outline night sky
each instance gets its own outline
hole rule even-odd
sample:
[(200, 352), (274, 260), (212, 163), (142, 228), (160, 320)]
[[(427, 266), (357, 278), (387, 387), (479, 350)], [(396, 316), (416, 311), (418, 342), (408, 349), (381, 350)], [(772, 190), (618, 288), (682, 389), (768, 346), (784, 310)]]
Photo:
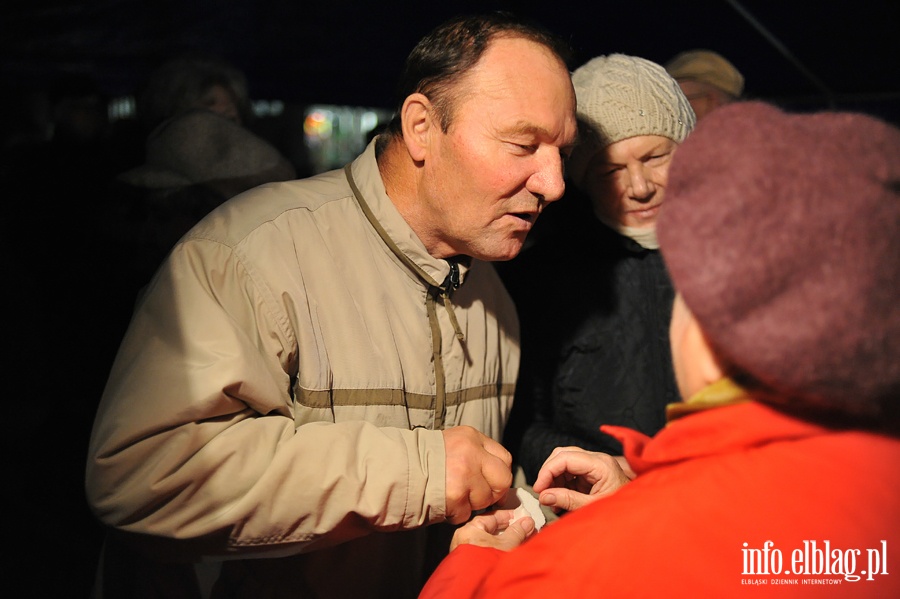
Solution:
[(392, 107), (395, 77), (407, 52), (422, 35), (445, 18), (458, 13), (490, 9), (511, 9), (537, 20), (572, 41), (577, 65), (596, 55), (621, 51), (663, 63), (684, 48), (706, 47), (724, 54), (745, 74), (747, 95), (804, 107), (895, 109), (900, 101), (900, 66), (897, 39), (900, 4), (892, 0), (821, 1), (812, 5), (800, 1), (700, 0), (625, 2), (489, 2), (347, 2), (315, 3), (281, 0), (235, 0), (220, 3), (207, 0), (111, 0), (87, 2), (34, 0), (4, 3), (0, 18), (0, 72), (7, 83), (38, 84), (60, 72), (86, 73), (96, 78), (110, 95), (131, 93), (139, 82), (165, 58), (189, 49), (202, 49), (223, 56), (247, 72), (254, 98), (275, 98), (298, 103), (325, 103)]

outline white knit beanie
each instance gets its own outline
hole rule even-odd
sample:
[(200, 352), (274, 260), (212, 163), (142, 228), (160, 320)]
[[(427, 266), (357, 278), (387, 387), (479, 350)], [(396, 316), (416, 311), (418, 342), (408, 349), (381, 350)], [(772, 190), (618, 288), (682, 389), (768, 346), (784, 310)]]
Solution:
[(659, 135), (681, 144), (695, 125), (696, 119), (690, 104), (677, 83), (660, 65), (642, 58), (620, 54), (613, 54), (593, 58), (573, 72), (572, 79), (577, 99), (577, 112), (579, 123), (579, 142), (567, 164), (567, 171), (573, 183), (580, 187), (589, 161), (598, 151), (615, 142), (641, 135)]

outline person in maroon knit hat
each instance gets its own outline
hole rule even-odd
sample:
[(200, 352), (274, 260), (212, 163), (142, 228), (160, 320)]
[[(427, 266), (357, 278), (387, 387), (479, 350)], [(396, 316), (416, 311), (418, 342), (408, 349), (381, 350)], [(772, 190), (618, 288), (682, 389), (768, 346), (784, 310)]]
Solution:
[(603, 429), (621, 440), (637, 478), (628, 483), (610, 457), (567, 447), (548, 458), (534, 486), (545, 505), (552, 494), (575, 509), (535, 534), (533, 521), (502, 510), (479, 516), (456, 531), (451, 551), (424, 588), (420, 598), (568, 596), (733, 596), (750, 586), (792, 596), (900, 597), (900, 349), (900, 129), (870, 116), (843, 112), (791, 114), (759, 101), (725, 106), (699, 124), (672, 162), (667, 203), (658, 220), (658, 240), (677, 292), (670, 331), (674, 367), (683, 402), (668, 406), (668, 425), (652, 438), (618, 426)]

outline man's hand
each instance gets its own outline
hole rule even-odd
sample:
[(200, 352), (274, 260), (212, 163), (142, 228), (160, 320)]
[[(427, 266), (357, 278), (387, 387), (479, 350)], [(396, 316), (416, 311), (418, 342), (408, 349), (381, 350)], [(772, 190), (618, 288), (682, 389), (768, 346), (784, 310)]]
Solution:
[(610, 495), (633, 479), (634, 475), (624, 458), (597, 452), (590, 452), (577, 447), (561, 447), (554, 450), (543, 465), (533, 486), (534, 490), (538, 492), (541, 504), (553, 508), (555, 512), (575, 510), (602, 497)]
[(446, 463), (446, 500), (447, 520), (453, 524), (460, 524), (469, 520), (472, 511), (487, 508), (504, 497), (512, 484), (511, 454), (499, 443), (468, 426), (459, 426), (442, 431), (445, 445)]
[(514, 510), (498, 510), (476, 517), (455, 531), (450, 546), (451, 551), (461, 544), (470, 544), (498, 549), (504, 551), (508, 551), (520, 545), (535, 532), (535, 524), (533, 519), (528, 516), (523, 517), (510, 524), (514, 517)]

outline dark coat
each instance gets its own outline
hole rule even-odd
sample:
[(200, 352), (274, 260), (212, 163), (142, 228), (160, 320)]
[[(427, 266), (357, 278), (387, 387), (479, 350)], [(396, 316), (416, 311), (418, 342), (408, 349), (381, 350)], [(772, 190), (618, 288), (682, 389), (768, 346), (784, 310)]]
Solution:
[(659, 251), (645, 249), (602, 224), (591, 212), (587, 198), (571, 193), (558, 204), (550, 206), (538, 222), (532, 246), (498, 269), (517, 305), (522, 329), (522, 362), (513, 411), (504, 441), (532, 484), (541, 465), (555, 447), (571, 445), (621, 456), (621, 444), (598, 429), (602, 423), (626, 426), (652, 436), (665, 425), (665, 405), (679, 400), (671, 363), (668, 331), (674, 292)]

